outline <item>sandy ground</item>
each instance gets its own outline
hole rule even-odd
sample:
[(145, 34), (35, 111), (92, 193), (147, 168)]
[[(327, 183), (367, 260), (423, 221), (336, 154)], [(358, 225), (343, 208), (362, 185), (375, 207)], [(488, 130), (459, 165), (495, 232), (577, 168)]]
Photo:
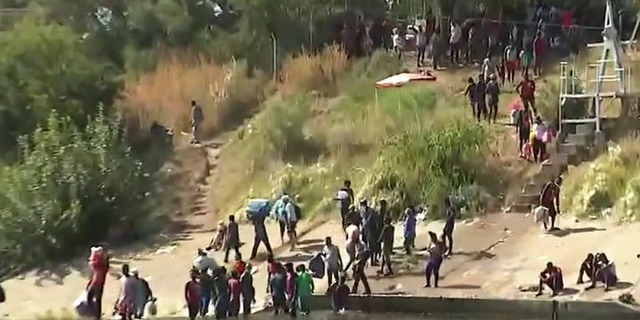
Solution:
[[(374, 292), (382, 294), (404, 294), (454, 297), (533, 298), (533, 293), (521, 293), (518, 286), (536, 284), (537, 275), (547, 261), (552, 261), (563, 268), (567, 290), (559, 299), (602, 300), (616, 299), (620, 294), (633, 291), (640, 279), (640, 259), (635, 258), (639, 250), (635, 245), (640, 239), (640, 224), (620, 226), (591, 222), (576, 222), (573, 218), (561, 221), (562, 231), (548, 235), (534, 225), (531, 218), (522, 214), (493, 214), (476, 220), (458, 222), (454, 236), (454, 256), (444, 262), (441, 272), (440, 288), (424, 289), (424, 253), (419, 251), (428, 244), (427, 231), (442, 231), (442, 222), (421, 223), (416, 243), (418, 250), (409, 258), (398, 248), (394, 256), (396, 276), (382, 279), (376, 275), (377, 267), (370, 267), (367, 271)], [(125, 260), (138, 269), (148, 279), (159, 301), (159, 315), (183, 314), (182, 291), (195, 250), (207, 243), (213, 233), (195, 229), (174, 241), (133, 255), (117, 251), (114, 270)], [(1, 315), (13, 318), (26, 318), (51, 310), (55, 312), (70, 307), (86, 283), (87, 275), (86, 269), (77, 267), (84, 262), (79, 262), (56, 271), (34, 271), (2, 283), (10, 298), (2, 307)], [(605, 252), (616, 263), (621, 282), (615, 290), (605, 293), (601, 287), (590, 291), (584, 291), (585, 285), (575, 285), (579, 264), (588, 252)], [(344, 247), (344, 237), (337, 221), (328, 221), (302, 237), (296, 250), (280, 249), (278, 256), (282, 262), (305, 263), (322, 248), (325, 236), (332, 236), (337, 245)], [(255, 283), (258, 296), (256, 307), (263, 305), (266, 294), (266, 269), (264, 263), (256, 263)], [(118, 291), (115, 275), (111, 275), (108, 280), (105, 305), (110, 307)], [(270, 224), (269, 236), (277, 246), (280, 242), (276, 224)], [(326, 280), (316, 280), (316, 292), (324, 292), (327, 287)], [(251, 226), (242, 226), (243, 239), (252, 239)], [(396, 243), (402, 245), (402, 226), (397, 226)], [(249, 255), (250, 243), (242, 247), (243, 256)], [(215, 260), (222, 261), (221, 253), (214, 253)], [(635, 289), (636, 299), (640, 298), (640, 290)], [(41, 299), (45, 296), (56, 299)]]

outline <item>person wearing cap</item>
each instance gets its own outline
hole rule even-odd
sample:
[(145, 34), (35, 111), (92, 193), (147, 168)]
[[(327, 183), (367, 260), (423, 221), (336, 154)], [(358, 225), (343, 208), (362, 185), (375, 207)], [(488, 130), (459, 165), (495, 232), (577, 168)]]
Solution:
[(411, 250), (414, 246), (416, 234), (416, 224), (417, 222), (414, 211), (411, 207), (407, 207), (405, 210), (404, 238), (404, 247), (408, 255), (411, 255)]
[(134, 301), (133, 311), (135, 319), (142, 319), (144, 316), (145, 307), (147, 303), (153, 299), (153, 294), (150, 287), (148, 282), (143, 278), (141, 278), (137, 269), (132, 269), (131, 272), (132, 276), (136, 281), (136, 287), (137, 285)]
[(496, 122), (497, 118), (500, 89), (495, 74), (491, 74), (489, 77), (489, 81), (486, 87), (487, 104), (489, 109), (488, 120), (489, 121), (493, 120), (494, 124)]

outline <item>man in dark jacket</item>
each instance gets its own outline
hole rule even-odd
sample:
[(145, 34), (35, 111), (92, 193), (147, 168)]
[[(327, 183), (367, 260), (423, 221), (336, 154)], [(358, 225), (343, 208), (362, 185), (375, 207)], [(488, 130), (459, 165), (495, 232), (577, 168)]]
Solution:
[(265, 221), (266, 217), (265, 215), (254, 215), (251, 219), (254, 226), (254, 242), (250, 258), (251, 261), (256, 258), (257, 253), (260, 243), (264, 243), (265, 248), (266, 248), (268, 253), (273, 253), (272, 246), (271, 248), (265, 225)]

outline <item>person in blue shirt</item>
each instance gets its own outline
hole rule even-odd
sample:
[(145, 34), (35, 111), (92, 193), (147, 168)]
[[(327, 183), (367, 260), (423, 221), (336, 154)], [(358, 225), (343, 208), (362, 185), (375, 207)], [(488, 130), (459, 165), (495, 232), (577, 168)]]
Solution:
[(405, 209), (405, 214), (404, 235), (405, 239), (404, 242), (404, 246), (407, 254), (411, 254), (411, 249), (415, 247), (416, 227), (416, 219), (414, 210), (410, 207)]
[(284, 193), (282, 197), (276, 201), (273, 208), (273, 212), (277, 221), (278, 219), (281, 241), (283, 245), (285, 243), (284, 238), (285, 233), (287, 230), (287, 214), (286, 207), (290, 199), (288, 194)]

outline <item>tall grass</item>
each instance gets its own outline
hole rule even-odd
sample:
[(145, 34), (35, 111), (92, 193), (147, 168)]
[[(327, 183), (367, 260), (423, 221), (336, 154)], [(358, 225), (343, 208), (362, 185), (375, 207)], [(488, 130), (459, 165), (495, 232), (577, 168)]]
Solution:
[(612, 145), (606, 152), (591, 163), (586, 163), (569, 173), (563, 187), (561, 204), (564, 211), (580, 216), (612, 219), (619, 221), (637, 221), (640, 216), (640, 138), (629, 138), (618, 145)]
[(205, 118), (203, 129), (207, 136), (232, 128), (254, 112), (262, 100), (266, 81), (260, 74), (250, 78), (246, 76), (246, 65), (233, 62), (225, 66), (204, 58), (193, 59), (173, 56), (162, 60), (154, 71), (144, 74), (127, 82), (123, 97), (119, 103), (129, 126), (144, 129), (149, 128), (152, 122), (155, 121), (179, 131), (189, 131), (191, 102), (195, 100), (202, 106)]
[[(374, 82), (398, 69), (398, 60), (384, 53), (377, 53), (369, 59), (336, 68), (335, 55), (325, 52), (316, 57), (302, 56), (290, 59), (281, 88), (287, 94), (269, 101), (258, 116), (251, 121), (221, 153), (220, 170), (225, 173), (213, 193), (217, 203), (223, 204), (222, 212), (234, 212), (249, 198), (275, 196), (282, 192), (298, 195), (305, 209), (326, 212), (334, 205), (330, 200), (344, 178), (350, 178), (359, 192), (358, 197), (385, 197), (394, 203), (396, 209), (408, 204), (429, 206), (436, 210), (445, 194), (462, 194), (474, 209), (483, 207), (484, 195), (493, 190), (491, 185), (496, 179), (487, 179), (491, 161), (490, 138), (486, 128), (469, 117), (458, 96), (446, 96), (438, 98), (437, 84), (416, 84), (397, 89), (375, 90)], [(338, 96), (315, 93), (328, 93), (326, 79), (316, 83), (319, 70), (345, 70), (332, 83), (338, 84)], [(376, 73), (376, 68), (389, 71), (385, 74)]]
[(280, 88), (283, 93), (288, 94), (313, 91), (325, 94), (335, 94), (338, 89), (337, 87), (338, 79), (346, 72), (349, 65), (346, 54), (337, 46), (331, 46), (326, 48), (318, 54), (314, 55), (306, 53), (296, 56), (289, 56), (285, 62), (282, 73), (282, 82)]

